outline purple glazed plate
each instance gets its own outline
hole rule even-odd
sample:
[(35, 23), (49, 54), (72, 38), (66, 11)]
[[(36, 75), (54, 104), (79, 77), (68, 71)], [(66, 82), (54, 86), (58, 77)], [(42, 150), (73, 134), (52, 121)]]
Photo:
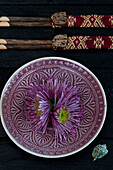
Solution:
[[(42, 157), (51, 158), (58, 158), (70, 155), (80, 151), (90, 144), (96, 137), (99, 133), (102, 127), (105, 120), (107, 106), (105, 94), (102, 86), (99, 81), (92, 72), (85, 67), (79, 63), (71, 60), (59, 57), (47, 57), (32, 61), (26, 64), (17, 70), (10, 78), (6, 84), (3, 90), (1, 97), (1, 120), (4, 128), (6, 132), (13, 142), (19, 147), (25, 151), (34, 155)], [(83, 102), (84, 109), (82, 119), (83, 123), (79, 126), (81, 127), (76, 131), (76, 136), (72, 136), (70, 133), (67, 137), (67, 141), (63, 141), (63, 143), (58, 143), (55, 147), (54, 142), (54, 136), (53, 129), (48, 127), (46, 134), (42, 136), (41, 133), (35, 132), (32, 129), (29, 122), (26, 119), (24, 115), (24, 111), (23, 107), (24, 103), (24, 97), (25, 91), (30, 83), (33, 81), (40, 81), (44, 77), (52, 76), (53, 78), (58, 77), (62, 79), (67, 79), (70, 81), (70, 85), (77, 84), (83, 92), (81, 97)]]

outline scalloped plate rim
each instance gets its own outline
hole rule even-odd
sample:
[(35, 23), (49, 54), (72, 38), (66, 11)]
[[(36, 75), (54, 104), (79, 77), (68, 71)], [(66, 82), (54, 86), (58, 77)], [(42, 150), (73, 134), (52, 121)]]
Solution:
[[(62, 57), (41, 57), (41, 58), (30, 61), (23, 65), (12, 74), (6, 83), (4, 87), (1, 95), (0, 104), (0, 113), (1, 113), (0, 115), (2, 124), (4, 129), (6, 133), (13, 142), (20, 148), (28, 153), (32, 154), (33, 155), (45, 158), (59, 158), (69, 156), (78, 152), (84, 149), (85, 148), (97, 137), (101, 130), (105, 121), (107, 110), (107, 102), (105, 93), (103, 88), (100, 82), (96, 76), (86, 67), (80, 63), (76, 61)], [(27, 149), (18, 143), (11, 135), (6, 127), (5, 123), (3, 119), (2, 112), (2, 101), (3, 95), (5, 91), (6, 88), (14, 75), (16, 74), (25, 67), (32, 63), (36, 63), (34, 62), (44, 60), (48, 60), (50, 59), (55, 59), (59, 60), (60, 59), (62, 60), (71, 62), (80, 66), (89, 72), (96, 80), (100, 87), (101, 88), (104, 99), (105, 104), (104, 113), (103, 122), (102, 120), (101, 125), (97, 132), (93, 137), (91, 140), (82, 147), (75, 151), (71, 152), (67, 154), (58, 155), (56, 156), (44, 155), (33, 152), (28, 149)]]

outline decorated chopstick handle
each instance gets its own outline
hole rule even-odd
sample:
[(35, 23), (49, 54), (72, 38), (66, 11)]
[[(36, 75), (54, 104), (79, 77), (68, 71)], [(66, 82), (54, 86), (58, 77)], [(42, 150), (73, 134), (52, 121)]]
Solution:
[(113, 36), (77, 36), (67, 37), (66, 33), (65, 35), (58, 35), (54, 37), (52, 44), (54, 50), (67, 50), (84, 49), (113, 49)]
[(60, 13), (56, 13), (51, 16), (52, 26), (53, 28), (60, 27), (58, 28), (63, 27), (85, 27), (83, 28), (92, 27), (113, 27), (113, 15), (98, 15), (94, 14), (90, 15), (67, 15), (66, 12), (58, 12)]
[(65, 34), (63, 35), (58, 35), (53, 38), (53, 40), (25, 40), (7, 39), (0, 39), (0, 50), (13, 49), (49, 49), (53, 48), (55, 50), (68, 50), (85, 49), (113, 49), (113, 36), (75, 36), (69, 37)]
[(67, 15), (66, 12), (59, 12), (52, 15), (51, 18), (37, 17), (8, 17), (4, 16), (0, 17), (0, 27), (11, 27), (9, 26), (16, 27), (50, 27), (52, 26), (53, 28), (60, 27), (60, 28), (63, 27), (113, 27), (113, 15), (98, 15), (94, 14), (90, 15)]

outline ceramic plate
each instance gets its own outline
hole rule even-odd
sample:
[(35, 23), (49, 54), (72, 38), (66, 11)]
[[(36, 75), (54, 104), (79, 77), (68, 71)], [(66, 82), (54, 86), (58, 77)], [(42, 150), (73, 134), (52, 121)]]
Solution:
[[(102, 127), (105, 120), (106, 112), (106, 99), (104, 91), (99, 81), (92, 72), (85, 67), (79, 63), (68, 59), (57, 57), (47, 57), (32, 61), (26, 64), (17, 70), (11, 77), (6, 84), (2, 93), (1, 100), (1, 120), (4, 128), (6, 132), (13, 142), (22, 149), (34, 155), (49, 158), (55, 158), (67, 156), (75, 153), (81, 150), (90, 144), (95, 138), (99, 133)], [(53, 78), (58, 77), (69, 80), (71, 85), (75, 84), (82, 89), (82, 97), (83, 105), (84, 109), (82, 119), (83, 123), (81, 124), (79, 129), (77, 129), (76, 136), (72, 136), (70, 133), (67, 137), (67, 141), (63, 141), (63, 144), (59, 143), (56, 147), (54, 144), (54, 134), (53, 129), (48, 127), (47, 132), (43, 137), (39, 132), (35, 133), (29, 123), (26, 119), (24, 115), (24, 111), (23, 107), (24, 103), (24, 95), (27, 88), (30, 82), (42, 79), (42, 77), (52, 76)]]

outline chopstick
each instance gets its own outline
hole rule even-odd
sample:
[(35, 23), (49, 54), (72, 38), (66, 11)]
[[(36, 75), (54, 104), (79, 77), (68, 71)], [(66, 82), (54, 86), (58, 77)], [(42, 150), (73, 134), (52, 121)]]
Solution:
[(8, 22), (2, 21), (4, 22), (0, 22), (0, 27), (50, 27), (51, 26), (51, 22), (45, 22), (47, 21), (39, 22)]
[(0, 39), (0, 50), (13, 49), (46, 49), (63, 50), (75, 50), (80, 49), (78, 50), (89, 49), (113, 49), (113, 36), (75, 36), (69, 37), (65, 34), (63, 35), (57, 35), (52, 39), (54, 40), (26, 40), (8, 39)]
[(0, 39), (0, 50), (11, 49), (51, 49), (52, 47), (52, 40), (25, 40), (9, 39)]
[(52, 45), (32, 45), (34, 44), (28, 45), (30, 44), (26, 45), (22, 45), (24, 44), (18, 45), (20, 44), (15, 44), (9, 45), (11, 44), (3, 45), (4, 44), (0, 45), (0, 50), (13, 49), (51, 49), (52, 47)]
[(52, 20), (50, 18), (38, 17), (0, 17), (0, 22), (10, 22), (8, 21), (13, 22), (44, 22), (42, 21), (46, 22), (50, 22)]
[(28, 45), (48, 45), (52, 44), (52, 40), (24, 40), (10, 39), (0, 39), (0, 44), (9, 44), (7, 45), (11, 44), (9, 45), (16, 44), (21, 45), (19, 44)]
[(53, 28), (60, 27), (58, 28), (65, 27), (81, 27), (85, 28), (90, 27), (107, 27), (105, 28), (111, 27), (112, 29), (113, 25), (113, 15), (99, 15), (95, 14), (85, 15), (69, 15), (65, 12), (58, 12), (54, 14), (49, 18), (45, 17), (10, 17), (4, 16), (0, 17), (0, 27), (21, 27), (50, 27), (52, 26)]
[(0, 17), (0, 27), (11, 27), (9, 26), (14, 27), (47, 27), (51, 26), (51, 20), (50, 18), (38, 17)]

